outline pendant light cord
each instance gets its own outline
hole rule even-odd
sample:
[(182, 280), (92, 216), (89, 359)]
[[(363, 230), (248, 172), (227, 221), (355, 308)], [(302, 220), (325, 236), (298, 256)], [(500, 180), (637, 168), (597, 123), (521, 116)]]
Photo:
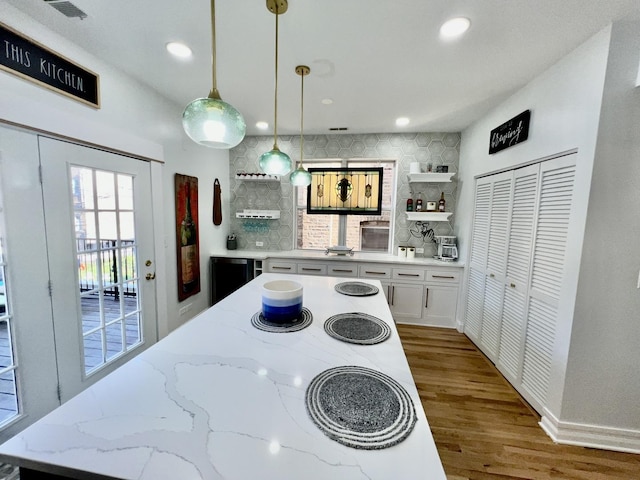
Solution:
[(302, 169), (303, 161), (303, 153), (304, 139), (303, 135), (304, 119), (304, 80), (305, 74), (304, 71), (301, 75), (301, 119), (300, 126), (301, 124), (300, 131), (300, 166)]
[(279, 23), (278, 20), (279, 14), (277, 1), (276, 4), (276, 10), (275, 15), (276, 19), (275, 28), (275, 84), (274, 107), (274, 150), (278, 150), (277, 143), (277, 108), (278, 86), (278, 27)]
[(209, 95), (209, 99), (210, 98), (221, 100), (219, 93), (217, 89), (216, 66), (216, 38), (215, 15), (215, 0), (211, 0), (211, 10), (212, 44), (212, 89)]

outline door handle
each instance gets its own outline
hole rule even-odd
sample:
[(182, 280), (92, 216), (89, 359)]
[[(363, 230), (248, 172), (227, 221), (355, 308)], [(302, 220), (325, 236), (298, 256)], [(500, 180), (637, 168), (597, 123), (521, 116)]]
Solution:
[(155, 279), (156, 275), (154, 271), (153, 273), (147, 273), (145, 277), (147, 281), (148, 280), (152, 280)]
[(391, 289), (391, 303), (392, 307), (394, 303), (394, 296), (395, 290), (395, 286), (392, 286)]
[(426, 288), (426, 295), (425, 308), (428, 308), (429, 292), (429, 288)]

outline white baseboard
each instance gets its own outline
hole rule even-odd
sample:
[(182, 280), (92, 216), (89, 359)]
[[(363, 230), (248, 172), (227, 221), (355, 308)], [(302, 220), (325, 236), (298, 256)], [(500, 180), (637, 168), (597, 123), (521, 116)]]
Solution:
[(541, 428), (550, 436), (553, 441), (557, 443), (630, 453), (640, 453), (640, 430), (633, 430), (614, 428), (560, 421), (545, 408), (540, 424)]

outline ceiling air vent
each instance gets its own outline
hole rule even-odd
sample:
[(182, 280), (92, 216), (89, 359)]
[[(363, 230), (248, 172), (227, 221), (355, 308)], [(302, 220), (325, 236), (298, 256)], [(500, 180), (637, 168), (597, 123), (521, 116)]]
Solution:
[(70, 2), (65, 0), (43, 0), (48, 4), (57, 10), (61, 13), (70, 18), (80, 18), (81, 20), (87, 17), (87, 14)]
[(347, 131), (348, 129), (348, 127), (330, 127), (329, 130), (332, 131)]

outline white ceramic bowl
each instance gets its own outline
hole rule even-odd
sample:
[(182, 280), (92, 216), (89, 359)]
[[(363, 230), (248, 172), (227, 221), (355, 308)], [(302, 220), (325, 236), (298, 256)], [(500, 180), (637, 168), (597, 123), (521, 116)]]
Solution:
[(275, 323), (285, 323), (293, 321), (300, 316), (302, 312), (303, 294), (303, 287), (300, 283), (288, 280), (275, 280), (265, 283), (262, 287), (262, 315), (267, 321)]

